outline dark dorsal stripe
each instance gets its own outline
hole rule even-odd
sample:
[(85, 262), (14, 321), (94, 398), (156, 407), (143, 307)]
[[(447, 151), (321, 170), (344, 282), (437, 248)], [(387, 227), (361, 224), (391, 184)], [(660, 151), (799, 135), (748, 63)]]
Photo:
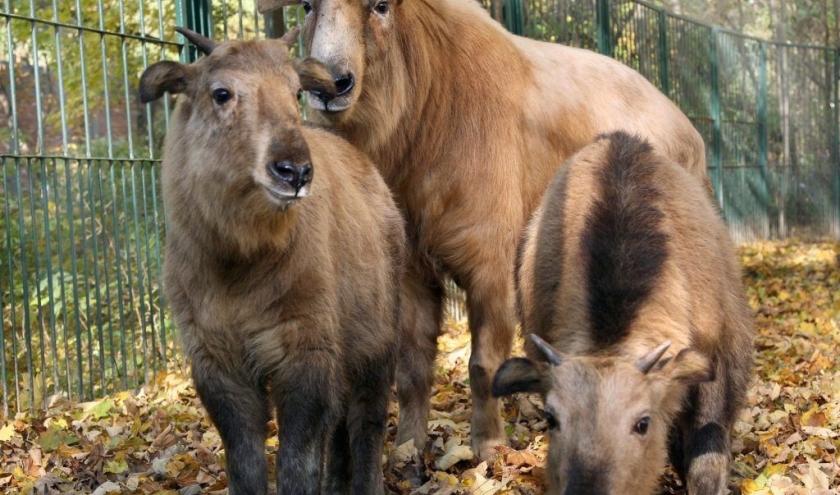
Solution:
[(587, 264), (588, 311), (594, 345), (602, 349), (620, 342), (627, 333), (639, 309), (652, 292), (667, 256), (667, 234), (659, 230), (663, 214), (653, 203), (661, 196), (654, 183), (654, 172), (658, 158), (653, 155), (651, 146), (644, 139), (622, 132), (598, 137), (609, 141), (604, 164), (596, 175), (600, 188), (600, 194), (587, 219), (582, 249)]

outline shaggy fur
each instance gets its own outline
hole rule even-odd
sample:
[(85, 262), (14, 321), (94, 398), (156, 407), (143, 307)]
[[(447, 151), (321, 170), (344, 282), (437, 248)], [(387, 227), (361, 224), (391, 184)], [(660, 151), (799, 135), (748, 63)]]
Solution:
[[(266, 494), (268, 471), (265, 454), (266, 428), (272, 409), (276, 409), (280, 449), (277, 456), (277, 485), (282, 495), (331, 493), (374, 494), (383, 492), (381, 459), (390, 390), (399, 343), (399, 293), (404, 241), (404, 224), (389, 191), (372, 163), (343, 139), (302, 123), (297, 97), (299, 88), (335, 91), (331, 79), (320, 64), (312, 60), (290, 61), (287, 44), (277, 41), (223, 43), (191, 66), (166, 61), (149, 67), (141, 79), (141, 93), (146, 102), (166, 92), (181, 91), (166, 140), (163, 164), (163, 186), (168, 228), (164, 275), (166, 296), (189, 358), (197, 391), (224, 442), (230, 495)], [(282, 163), (302, 167), (311, 164), (311, 182), (302, 185), (287, 178)]]
[[(750, 381), (752, 360), (752, 317), (746, 301), (735, 251), (718, 211), (699, 183), (677, 164), (654, 151), (644, 139), (621, 132), (603, 136), (571, 158), (558, 173), (529, 226), (518, 269), (518, 293), (525, 335), (536, 334), (557, 348), (563, 357), (560, 365), (549, 367), (522, 359), (507, 361), (495, 376), (494, 394), (504, 395), (520, 391), (536, 391), (546, 395), (546, 409), (561, 425), (551, 431), (549, 493), (562, 494), (586, 472), (588, 482), (602, 487), (596, 490), (576, 490), (577, 494), (638, 495), (653, 493), (668, 452), (690, 495), (718, 495), (726, 493), (730, 458), (730, 432)], [(532, 359), (541, 360), (542, 352), (530, 341), (525, 348)], [(672, 343), (663, 356), (651, 355), (651, 350), (667, 340)], [(640, 363), (647, 354), (651, 367), (648, 371)], [(648, 423), (641, 434), (637, 427), (644, 417)]]
[[(412, 253), (403, 297), (413, 334), (398, 365), (398, 387), (401, 415), (397, 443), (413, 439), (418, 447), (424, 446), (436, 340), (441, 330), (441, 279), (448, 274), (466, 291), (473, 348), (469, 365), (473, 402), (472, 445), (475, 452), (485, 458), (494, 453), (493, 446), (505, 442), (498, 402), (490, 396), (490, 378), (511, 350), (515, 329), (513, 268), (516, 249), (526, 223), (549, 181), (565, 159), (604, 132), (620, 128), (647, 136), (655, 148), (706, 182), (704, 143), (687, 118), (660, 92), (635, 71), (615, 61), (592, 52), (517, 37), (504, 30), (473, 0), (391, 0), (382, 8), (382, 0), (306, 0), (310, 12), (302, 29), (308, 54), (326, 63), (335, 78), (354, 77), (354, 86), (345, 94), (328, 100), (310, 95), (309, 104), (320, 111), (320, 119), (333, 125), (370, 156), (379, 167), (406, 216)], [(267, 10), (296, 0), (261, 0), (261, 9)]]

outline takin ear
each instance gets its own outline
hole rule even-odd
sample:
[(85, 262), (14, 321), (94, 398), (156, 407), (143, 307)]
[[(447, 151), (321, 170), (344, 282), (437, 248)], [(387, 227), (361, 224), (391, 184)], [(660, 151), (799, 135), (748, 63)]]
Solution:
[(676, 382), (686, 386), (696, 385), (705, 382), (715, 380), (715, 368), (712, 361), (707, 356), (692, 348), (684, 348), (677, 355), (670, 359), (662, 360), (653, 371), (666, 377), (673, 382)]
[(525, 358), (511, 358), (504, 362), (497, 371), (493, 380), (492, 393), (495, 398), (519, 392), (535, 392), (545, 395), (550, 388), (550, 378), (546, 369)]
[(174, 94), (181, 93), (186, 90), (191, 70), (189, 67), (177, 62), (171, 61), (161, 61), (152, 65), (145, 70), (141, 77), (139, 87), (140, 98), (142, 103), (148, 103), (159, 98), (166, 92)]
[(284, 33), (280, 40), (282, 42), (291, 47), (298, 39), (301, 30), (301, 26), (299, 25)]
[(293, 66), (299, 77), (301, 86), (303, 90), (321, 94), (328, 98), (334, 98), (337, 93), (332, 77), (326, 67), (319, 61), (311, 57), (307, 57), (302, 59), (297, 59), (293, 61)]

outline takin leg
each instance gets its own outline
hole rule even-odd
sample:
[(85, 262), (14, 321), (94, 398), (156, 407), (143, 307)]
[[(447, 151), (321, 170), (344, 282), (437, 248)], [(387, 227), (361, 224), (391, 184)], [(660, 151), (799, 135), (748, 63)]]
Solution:
[(341, 360), (338, 352), (315, 348), (301, 349), (286, 361), (272, 383), (272, 389), (277, 407), (277, 417), (280, 447), (276, 459), (278, 492), (283, 495), (316, 495), (320, 493), (321, 472), (326, 442), (341, 416), (341, 408), (345, 387), (337, 367)]
[(324, 495), (343, 495), (348, 493), (352, 474), (351, 469), (351, 457), (349, 441), (349, 433), (347, 429), (347, 419), (345, 416), (338, 424), (332, 433), (328, 451), (327, 452), (326, 473), (323, 491)]
[(691, 398), (690, 427), (685, 437), (683, 464), (688, 495), (721, 495), (729, 492), (727, 484), (730, 472), (731, 446), (731, 430), (742, 401), (743, 391), (728, 374), (721, 360), (716, 360), (716, 380), (700, 384)]
[(361, 368), (350, 386), (350, 399), (347, 420), (347, 429), (352, 460), (352, 480), (351, 495), (381, 495), (385, 494), (382, 466), (382, 452), (385, 439), (390, 395), (390, 386), (393, 381), (396, 356), (395, 349), (378, 359), (371, 359)]
[(402, 347), (397, 364), (397, 392), (400, 416), (395, 446), (399, 446), (413, 439), (415, 448), (423, 452), (427, 437), (427, 424), (430, 405), (430, 397), (433, 379), (433, 367), (437, 349), (437, 339), (441, 332), (443, 291), (439, 280), (425, 272), (413, 259), (401, 284), (402, 330)]
[(515, 336), (514, 301), (511, 269), (505, 269), (506, 264), (500, 262), (486, 265), (467, 282), (467, 298), (471, 339), (471, 354), (469, 362), (469, 373), (473, 404), (471, 431), (471, 445), (474, 453), (481, 459), (491, 459), (495, 454), (495, 447), (506, 442), (500, 411), (500, 401), (491, 395), (493, 377), (501, 364), (510, 354)]
[(267, 433), (267, 424), (270, 417), (270, 406), (264, 389), (246, 379), (244, 375), (231, 375), (209, 359), (196, 358), (192, 358), (192, 374), (198, 394), (212, 421), (220, 433), (226, 452), (226, 471), (229, 495), (261, 495), (267, 492), (268, 469), (265, 451), (265, 441)]

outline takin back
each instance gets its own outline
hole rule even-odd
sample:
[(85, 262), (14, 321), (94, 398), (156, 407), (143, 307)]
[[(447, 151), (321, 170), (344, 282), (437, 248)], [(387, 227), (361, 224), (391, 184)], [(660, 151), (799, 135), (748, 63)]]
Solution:
[(572, 157), (557, 173), (528, 228), (517, 271), (519, 304), (529, 358), (508, 359), (495, 376), (493, 392), (497, 397), (519, 391), (543, 393), (550, 438), (548, 478), (549, 494), (604, 495), (652, 495), (668, 456), (691, 495), (720, 495), (728, 492), (731, 432), (752, 374), (752, 318), (743, 289), (737, 257), (726, 228), (703, 186), (680, 166), (656, 152), (644, 139), (621, 132), (604, 135)]
[(444, 277), (450, 277), (466, 292), (472, 345), (469, 368), (473, 415), (470, 434), (474, 453), (485, 459), (495, 454), (494, 446), (506, 441), (497, 400), (490, 395), (492, 376), (510, 352), (515, 334), (514, 258), (523, 230), (551, 178), (565, 160), (602, 133), (622, 129), (645, 136), (658, 151), (686, 168), (707, 185), (704, 142), (687, 117), (661, 92), (637, 72), (619, 62), (590, 51), (515, 36), (504, 29), (474, 0), (259, 0), (261, 10), (300, 1), (306, 14), (302, 33), (307, 53), (325, 63), (336, 82), (336, 94), (310, 92), (308, 100), (315, 118), (334, 127), (368, 155), (379, 168), (406, 217), (411, 248), (403, 299), (412, 337), (399, 362), (397, 374), (400, 421), (397, 444), (413, 439), (421, 450), (425, 443), (436, 341), (441, 332)]
[[(276, 473), (279, 493), (316, 495), (322, 487), (329, 493), (376, 494), (383, 492), (381, 460), (390, 391), (399, 341), (399, 283), (402, 267), (404, 225), (390, 193), (373, 164), (344, 140), (302, 122), (297, 96), (300, 90), (335, 91), (332, 80), (321, 64), (311, 59), (290, 61), (286, 40), (215, 43), (192, 32), (180, 30), (207, 55), (189, 66), (165, 60), (149, 67), (141, 77), (140, 90), (144, 103), (160, 97), (166, 91), (179, 94), (166, 139), (162, 169), (168, 228), (164, 271), (165, 293), (191, 365), (195, 388), (224, 442), (230, 495), (258, 495), (267, 493), (266, 432), (272, 409), (276, 409), (279, 438)], [(322, 475), (324, 457), (329, 460)]]

